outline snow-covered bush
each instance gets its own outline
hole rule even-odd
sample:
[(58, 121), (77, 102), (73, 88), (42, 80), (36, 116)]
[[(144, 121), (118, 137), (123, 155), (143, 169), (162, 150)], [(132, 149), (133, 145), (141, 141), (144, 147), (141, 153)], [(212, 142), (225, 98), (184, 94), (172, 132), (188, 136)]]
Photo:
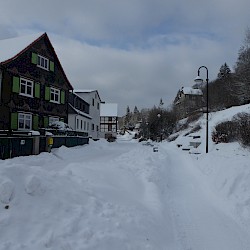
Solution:
[(243, 144), (242, 145), (246, 146), (250, 146), (250, 114), (246, 113), (240, 113), (236, 115), (235, 115), (231, 121), (225, 121), (216, 125), (215, 127), (215, 131), (212, 133), (212, 137), (213, 141), (217, 143), (222, 142), (227, 142), (238, 141)]
[(73, 129), (67, 124), (61, 121), (57, 121), (53, 122), (49, 124), (49, 128), (55, 129), (63, 131), (72, 131)]

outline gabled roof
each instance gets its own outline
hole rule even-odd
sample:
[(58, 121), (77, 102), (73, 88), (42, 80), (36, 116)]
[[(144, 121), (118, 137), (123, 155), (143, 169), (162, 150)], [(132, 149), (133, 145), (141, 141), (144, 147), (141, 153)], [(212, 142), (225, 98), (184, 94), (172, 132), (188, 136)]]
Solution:
[(27, 47), (35, 42), (45, 33), (38, 33), (36, 34), (23, 36), (11, 38), (0, 40), (0, 62), (1, 64), (6, 62), (7, 61), (15, 59), (18, 55), (25, 51)]
[(116, 103), (101, 103), (100, 110), (100, 116), (111, 117), (117, 117), (118, 115), (118, 104)]
[(25, 52), (32, 47), (32, 45), (39, 41), (41, 39), (45, 37), (48, 41), (51, 47), (59, 66), (68, 84), (70, 89), (73, 90), (73, 87), (69, 81), (65, 73), (59, 60), (52, 44), (47, 34), (48, 33), (38, 33), (36, 34), (23, 36), (12, 38), (0, 40), (0, 66), (2, 63), (2, 65), (7, 63), (15, 59), (23, 53)]
[(73, 91), (75, 92), (73, 93), (88, 93), (97, 92), (99, 99), (101, 100), (100, 96), (98, 92), (98, 90), (85, 90), (79, 89), (81, 90), (77, 89)]

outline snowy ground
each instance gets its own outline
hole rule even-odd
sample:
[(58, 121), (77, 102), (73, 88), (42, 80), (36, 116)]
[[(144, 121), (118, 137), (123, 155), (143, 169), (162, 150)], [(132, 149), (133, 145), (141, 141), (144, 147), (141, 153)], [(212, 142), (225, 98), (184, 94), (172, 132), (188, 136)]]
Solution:
[[(250, 250), (250, 173), (249, 162), (250, 152), (236, 143), (215, 145), (210, 141), (208, 154), (204, 153), (206, 146), (202, 143), (197, 150), (198, 154), (192, 154), (177, 147), (177, 144), (187, 144), (192, 139), (183, 133), (173, 142), (164, 142), (153, 145), (158, 146), (158, 152), (153, 152), (153, 146), (138, 143), (127, 134), (111, 144), (103, 140), (92, 142), (88, 145), (71, 148), (62, 147), (49, 153), (43, 153), (37, 156), (21, 157), (0, 161), (0, 250), (41, 250), (45, 249), (60, 250), (119, 250), (227, 250)], [(210, 116), (210, 130), (220, 119), (227, 119), (239, 111), (233, 108)], [(201, 135), (201, 142), (204, 141), (205, 130), (194, 133)], [(249, 113), (249, 105), (240, 108)], [(200, 120), (201, 125), (204, 126), (204, 120)]]

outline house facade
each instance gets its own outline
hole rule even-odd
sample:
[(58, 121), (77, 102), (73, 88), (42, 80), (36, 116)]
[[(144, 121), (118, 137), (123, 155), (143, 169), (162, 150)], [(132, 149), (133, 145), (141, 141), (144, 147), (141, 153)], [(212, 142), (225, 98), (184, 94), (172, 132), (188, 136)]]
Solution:
[(107, 138), (110, 134), (116, 137), (118, 128), (118, 105), (115, 103), (101, 103), (100, 116), (100, 136), (103, 138)]
[(204, 105), (203, 94), (201, 90), (190, 87), (182, 87), (178, 92), (176, 97), (174, 101), (174, 108), (176, 113), (178, 117), (178, 119), (182, 119), (202, 109)]
[(76, 94), (89, 104), (89, 114), (92, 119), (90, 124), (89, 131), (89, 136), (93, 138), (94, 140), (98, 140), (100, 137), (100, 109), (101, 99), (97, 90), (74, 90), (75, 95)]
[(78, 95), (75, 93), (69, 93), (68, 121), (69, 126), (74, 130), (83, 133), (81, 134), (87, 136), (89, 135), (89, 131), (92, 123), (92, 118), (89, 114), (89, 107), (90, 105)]
[(69, 91), (73, 89), (64, 72), (59, 60), (47, 34), (43, 33), (38, 35), (1, 40), (0, 43), (0, 121), (0, 130), (37, 130), (40, 128), (46, 128), (50, 122), (61, 120), (60, 121), (68, 122), (68, 105)]

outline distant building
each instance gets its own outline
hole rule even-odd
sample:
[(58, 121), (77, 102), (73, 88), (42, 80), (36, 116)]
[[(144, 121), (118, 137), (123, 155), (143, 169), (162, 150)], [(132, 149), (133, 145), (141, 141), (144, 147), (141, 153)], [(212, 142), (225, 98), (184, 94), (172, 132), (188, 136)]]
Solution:
[(181, 119), (187, 117), (192, 114), (196, 112), (201, 111), (204, 105), (203, 94), (201, 90), (190, 87), (182, 87), (178, 92), (176, 97), (174, 101), (174, 107), (178, 118)]
[(100, 135), (102, 138), (106, 138), (108, 134), (109, 136), (111, 133), (114, 137), (115, 136), (117, 135), (118, 125), (118, 104), (114, 103), (101, 103), (100, 116)]

